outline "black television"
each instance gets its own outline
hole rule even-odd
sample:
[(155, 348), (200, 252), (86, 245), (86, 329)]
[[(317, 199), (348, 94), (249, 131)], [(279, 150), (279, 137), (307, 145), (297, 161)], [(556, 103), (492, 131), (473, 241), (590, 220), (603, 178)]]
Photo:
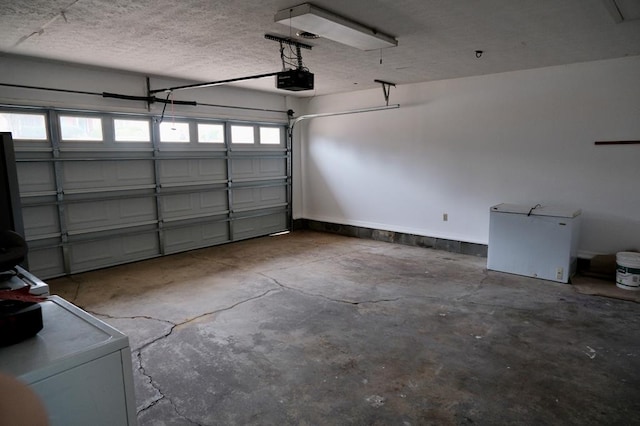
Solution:
[[(19, 262), (24, 268), (28, 267), (26, 256), (26, 244), (24, 240), (24, 226), (20, 199), (14, 148), (11, 133), (7, 132), (0, 132), (0, 240), (0, 270), (8, 269), (7, 265), (13, 266)], [(20, 235), (13, 234), (6, 231), (12, 231)]]
[(13, 230), (24, 237), (24, 226), (22, 216), (15, 156), (14, 147), (11, 133), (7, 132), (0, 132), (0, 230)]

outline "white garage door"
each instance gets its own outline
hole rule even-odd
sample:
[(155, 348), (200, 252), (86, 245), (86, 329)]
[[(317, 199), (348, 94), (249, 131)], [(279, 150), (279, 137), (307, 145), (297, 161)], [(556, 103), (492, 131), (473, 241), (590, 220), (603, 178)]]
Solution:
[(290, 151), (283, 124), (241, 123), (203, 119), (165, 119), (160, 124), (157, 117), (131, 115), (6, 108), (0, 110), (0, 129), (13, 132), (26, 238), (29, 244), (29, 270), (44, 278), (79, 272), (288, 230), (291, 214), (291, 174)]

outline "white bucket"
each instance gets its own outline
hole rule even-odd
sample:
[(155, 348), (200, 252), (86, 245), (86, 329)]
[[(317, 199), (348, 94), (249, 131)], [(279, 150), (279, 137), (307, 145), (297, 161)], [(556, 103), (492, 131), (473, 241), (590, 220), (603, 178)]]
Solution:
[(640, 253), (630, 252), (618, 252), (616, 255), (616, 262), (617, 266), (616, 275), (616, 283), (617, 287), (628, 290), (640, 290)]

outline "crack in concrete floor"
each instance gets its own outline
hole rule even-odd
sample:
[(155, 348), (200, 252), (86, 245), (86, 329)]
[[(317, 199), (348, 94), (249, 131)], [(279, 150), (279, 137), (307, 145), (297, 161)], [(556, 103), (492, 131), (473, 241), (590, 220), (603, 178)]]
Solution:
[(397, 301), (403, 299), (400, 297), (389, 299), (382, 299), (370, 300), (356, 301), (340, 299), (332, 298), (324, 295), (307, 292), (303, 290), (288, 286), (282, 283), (276, 279), (267, 275), (263, 273), (258, 274), (273, 281), (277, 285), (284, 289), (296, 292), (312, 297), (316, 297), (324, 299), (332, 302), (348, 304), (356, 306), (362, 304), (373, 304), (383, 302), (390, 302)]
[[(167, 331), (136, 349), (135, 356), (139, 373), (147, 380), (149, 385), (157, 392), (158, 396), (136, 411), (138, 416), (155, 406), (162, 401), (166, 401), (178, 417), (194, 425), (205, 426), (182, 414), (173, 400), (163, 392), (162, 388), (146, 370), (143, 359), (143, 352), (154, 344), (171, 336), (178, 327), (185, 326), (200, 319), (233, 309), (240, 305), (253, 301), (282, 290), (295, 292), (309, 297), (318, 298), (332, 302), (354, 306), (398, 301), (404, 297), (372, 299), (374, 300), (354, 300), (335, 298), (320, 294), (310, 292), (286, 285), (266, 273), (258, 272), (257, 274), (269, 280), (278, 287), (269, 289), (257, 295), (246, 298), (228, 306), (204, 313), (180, 322), (176, 322), (147, 315), (117, 316), (85, 309), (89, 313), (109, 319), (143, 319), (161, 322), (171, 326)], [(478, 292), (488, 277), (488, 272), (484, 270), (484, 277), (469, 293), (461, 296), (457, 301), (467, 298)], [(74, 294), (74, 301), (78, 298), (80, 290), (80, 282), (73, 281), (75, 285)], [(219, 261), (217, 263), (226, 264)]]
[[(128, 319), (132, 320), (143, 319), (161, 322), (170, 326), (168, 330), (157, 337), (137, 348), (135, 354), (138, 372), (146, 379), (148, 383), (157, 393), (156, 397), (136, 411), (138, 416), (155, 406), (162, 401), (166, 401), (177, 416), (190, 424), (201, 426), (206, 426), (197, 422), (180, 412), (179, 408), (171, 398), (164, 393), (162, 388), (156, 381), (152, 375), (148, 373), (143, 360), (143, 352), (154, 344), (171, 336), (176, 329), (206, 317), (233, 309), (238, 306), (259, 299), (279, 290), (291, 291), (311, 297), (318, 298), (332, 302), (354, 306), (387, 302), (393, 302), (403, 299), (403, 297), (372, 299), (374, 300), (359, 300), (335, 298), (320, 294), (310, 292), (284, 284), (266, 273), (258, 272), (257, 274), (269, 280), (278, 287), (272, 288), (257, 295), (246, 298), (228, 306), (198, 315), (181, 322), (176, 322), (147, 315), (119, 316), (88, 310), (91, 314), (110, 319)], [(488, 277), (488, 272), (484, 270), (484, 278), (468, 293), (460, 296), (456, 301), (467, 299), (478, 292)], [(73, 300), (77, 300), (81, 289), (80, 282), (72, 279), (75, 285)], [(217, 260), (217, 263), (226, 264)], [(307, 263), (318, 262), (316, 260)], [(336, 258), (343, 256), (339, 254)]]
[[(146, 371), (143, 360), (143, 351), (154, 344), (171, 336), (176, 329), (206, 317), (233, 309), (238, 306), (264, 297), (281, 289), (291, 291), (311, 297), (323, 299), (332, 302), (357, 306), (363, 304), (373, 304), (387, 302), (394, 302), (403, 299), (403, 297), (387, 298), (368, 300), (351, 300), (334, 298), (320, 294), (308, 292), (303, 290), (285, 285), (278, 280), (264, 273), (257, 274), (268, 279), (278, 287), (270, 289), (254, 296), (243, 299), (229, 306), (204, 313), (181, 322), (176, 322), (147, 315), (117, 316), (85, 309), (91, 314), (109, 319), (144, 319), (156, 321), (167, 324), (171, 326), (168, 331), (136, 349), (135, 355), (137, 362), (137, 370), (147, 379), (149, 384), (160, 396), (136, 411), (138, 416), (157, 405), (161, 401), (166, 400), (178, 417), (183, 419), (191, 424), (199, 426), (205, 426), (189, 418), (180, 412), (173, 400), (164, 393), (160, 385), (154, 380), (153, 376)], [(463, 296), (458, 300), (463, 299), (477, 292), (488, 276), (485, 269), (485, 276), (469, 294)], [(74, 294), (74, 301), (78, 296), (81, 283), (77, 282)]]
[[(273, 288), (254, 296), (239, 301), (229, 306), (201, 314), (178, 323), (168, 320), (145, 315), (123, 316), (117, 316), (91, 310), (85, 308), (85, 310), (93, 315), (103, 317), (109, 319), (146, 319), (161, 322), (171, 326), (169, 330), (156, 338), (137, 348), (135, 355), (137, 362), (137, 369), (143, 376), (147, 378), (149, 385), (154, 388), (160, 396), (154, 399), (145, 406), (137, 410), (137, 415), (141, 414), (155, 406), (162, 400), (166, 400), (172, 408), (176, 415), (192, 424), (199, 426), (205, 426), (194, 421), (181, 413), (171, 398), (165, 395), (160, 385), (154, 380), (153, 376), (146, 371), (143, 360), (142, 353), (145, 349), (158, 342), (169, 337), (178, 328), (203, 318), (233, 309), (238, 306), (261, 298), (278, 291), (282, 289), (299, 293), (311, 297), (321, 298), (336, 303), (348, 304), (354, 306), (364, 304), (399, 301), (402, 297), (395, 298), (357, 301), (332, 298), (324, 295), (311, 293), (285, 285), (274, 278), (262, 273), (258, 274), (272, 281), (279, 288)], [(77, 296), (79, 291), (80, 283), (77, 283), (74, 300)]]
[(489, 273), (487, 269), (483, 269), (483, 273), (484, 277), (478, 282), (473, 284), (473, 288), (469, 292), (465, 293), (454, 299), (456, 302), (462, 300), (467, 299), (476, 295), (481, 291), (484, 284), (490, 278)]
[(145, 369), (142, 357), (142, 351), (158, 341), (165, 339), (171, 335), (177, 327), (183, 326), (205, 317), (213, 315), (233, 309), (238, 306), (264, 297), (273, 292), (279, 291), (278, 287), (266, 291), (258, 295), (241, 300), (227, 307), (204, 313), (179, 323), (174, 322), (145, 315), (127, 316), (115, 316), (84, 309), (93, 315), (99, 316), (112, 319), (145, 319), (157, 321), (172, 325), (167, 332), (138, 348), (136, 352), (136, 356), (138, 365), (138, 370), (142, 375), (148, 379), (149, 383), (161, 396), (155, 399), (148, 405), (136, 411), (138, 415), (151, 408), (161, 401), (166, 400), (170, 405), (177, 415), (192, 424), (199, 426), (205, 426), (194, 421), (181, 413), (171, 398), (165, 395), (160, 387), (149, 373)]
[(142, 360), (142, 354), (139, 349), (135, 354), (138, 365), (137, 369), (142, 375), (148, 379), (148, 383), (159, 393), (160, 397), (155, 399), (145, 406), (137, 410), (137, 415), (139, 415), (148, 409), (156, 405), (160, 401), (166, 398), (166, 396), (153, 380), (152, 376), (146, 372)]

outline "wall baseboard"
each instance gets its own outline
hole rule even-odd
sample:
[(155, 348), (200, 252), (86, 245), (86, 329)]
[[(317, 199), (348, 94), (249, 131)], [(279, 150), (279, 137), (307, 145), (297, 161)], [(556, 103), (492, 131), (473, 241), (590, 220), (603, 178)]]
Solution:
[(346, 236), (373, 240), (440, 250), (456, 253), (478, 256), (479, 257), (487, 257), (488, 245), (481, 244), (416, 235), (399, 232), (368, 228), (350, 225), (345, 225), (306, 219), (295, 219), (293, 222), (293, 230), (300, 230), (305, 229), (338, 234)]

